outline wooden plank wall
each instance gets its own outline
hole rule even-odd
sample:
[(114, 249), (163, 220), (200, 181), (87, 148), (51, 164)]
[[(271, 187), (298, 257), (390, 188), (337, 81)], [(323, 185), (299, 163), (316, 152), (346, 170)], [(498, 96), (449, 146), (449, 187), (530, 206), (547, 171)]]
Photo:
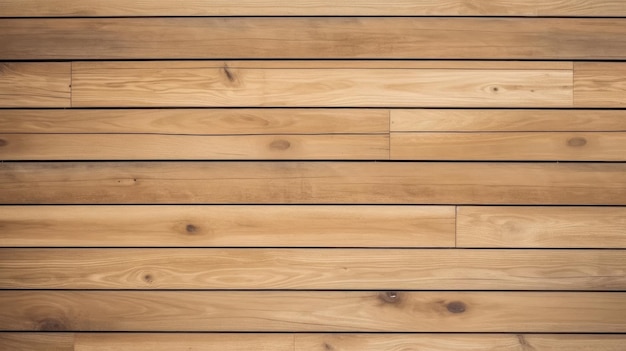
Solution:
[(211, 0), (0, 0), (0, 315), (0, 350), (104, 351), (108, 350), (437, 351), (624, 351), (626, 347), (626, 1), (622, 0), (345, 0), (241, 1)]

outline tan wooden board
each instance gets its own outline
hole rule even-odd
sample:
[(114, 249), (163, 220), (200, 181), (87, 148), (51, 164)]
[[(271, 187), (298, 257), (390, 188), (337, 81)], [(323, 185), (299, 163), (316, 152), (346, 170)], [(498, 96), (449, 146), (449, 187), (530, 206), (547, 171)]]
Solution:
[[(71, 76), (70, 63), (62, 63), (58, 62), (54, 63), (45, 62), (37, 63), (14, 63), (0, 62), (0, 108), (13, 107), (70, 107), (70, 92)], [(1, 38), (0, 41), (0, 55), (2, 55), (3, 47)]]
[(575, 62), (574, 87), (574, 103), (576, 107), (601, 107), (622, 108), (626, 107), (626, 63), (621, 62), (617, 63), (599, 62)]

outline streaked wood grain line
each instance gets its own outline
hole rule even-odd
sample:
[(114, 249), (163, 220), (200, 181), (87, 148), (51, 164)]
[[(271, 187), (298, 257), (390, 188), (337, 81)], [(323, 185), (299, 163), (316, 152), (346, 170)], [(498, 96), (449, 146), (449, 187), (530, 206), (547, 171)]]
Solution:
[(106, 109), (102, 110), (86, 109), (65, 109), (61, 110), (51, 109), (36, 110), (24, 109), (0, 109), (0, 129), (4, 133), (120, 133), (211, 135), (318, 134), (389, 133), (389, 111), (382, 109)]
[(70, 107), (70, 87), (71, 67), (70, 63), (51, 63), (47, 62), (35, 63), (14, 63), (0, 62), (0, 107)]
[(626, 253), (620, 250), (510, 250), (388, 249), (382, 250), (360, 249), (103, 249), (6, 249), (0, 249), (0, 289), (243, 289), (247, 290), (262, 289), (426, 290), (602, 290), (626, 290)]
[(574, 102), (576, 107), (611, 107), (622, 108), (626, 107), (626, 63), (588, 62), (575, 63), (574, 86)]
[(6, 162), (0, 166), (0, 203), (5, 204), (267, 204), (532, 204), (626, 205), (626, 163), (603, 164), (599, 163), (465, 163), (311, 162), (212, 162), (62, 162), (24, 162), (16, 163)]
[(620, 110), (574, 110), (496, 109), (391, 109), (390, 114), (391, 120), (390, 124), (392, 132), (478, 132), (482, 131), (497, 132), (533, 132), (556, 131), (566, 132), (591, 131), (626, 131), (626, 111)]
[(72, 247), (235, 247), (453, 247), (455, 243), (455, 208), (451, 206), (334, 206), (330, 205), (272, 206), (193, 206), (2, 206), (0, 213), (0, 246), (5, 247)]
[(277, 135), (202, 136), (198, 135), (155, 135), (93, 134), (0, 134), (0, 158), (4, 160), (161, 160), (165, 159), (190, 160), (389, 160), (389, 136), (385, 134)]
[(135, 62), (78, 62), (73, 64), (72, 106), (77, 107), (185, 107), (313, 107), (317, 106), (340, 107), (474, 106), (483, 107), (495, 106), (520, 107), (567, 107), (572, 105), (571, 70), (530, 69), (492, 70), (471, 69), (472, 63), (467, 63), (468, 69), (405, 69), (391, 68), (367, 69), (233, 68), (225, 64), (220, 69), (211, 64), (207, 67), (201, 62), (162, 61), (147, 67)]
[(462, 247), (517, 247), (540, 248), (626, 248), (626, 207), (482, 207), (462, 206), (458, 208), (457, 225), (457, 246)]
[(626, 19), (598, 18), (507, 18), (399, 17), (222, 17), (170, 18), (139, 18), (0, 19), (0, 41), (3, 45), (0, 60), (107, 59), (331, 59), (528, 59), (592, 60), (597, 59), (618, 60), (626, 58)]
[(294, 331), (444, 332), (609, 332), (624, 333), (626, 329), (626, 293), (600, 292), (357, 292), (257, 291), (251, 292), (231, 291), (0, 291), (0, 301), (4, 307), (0, 320), (0, 329), (10, 331), (26, 330), (43, 331)]
[(626, 161), (626, 133), (622, 132), (473, 132), (466, 133), (420, 132), (413, 133), (397, 132), (391, 133), (390, 144), (390, 159), (395, 160), (439, 160), (526, 161)]
[(0, 349), (4, 350), (35, 351), (75, 351), (74, 347), (75, 333), (14, 333), (0, 332)]

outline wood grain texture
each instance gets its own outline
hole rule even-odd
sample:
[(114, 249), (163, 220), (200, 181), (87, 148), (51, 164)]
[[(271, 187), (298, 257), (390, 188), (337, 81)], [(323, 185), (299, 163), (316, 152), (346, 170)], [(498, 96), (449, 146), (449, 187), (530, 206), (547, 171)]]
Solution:
[(381, 250), (359, 249), (99, 249), (0, 249), (0, 289), (7, 289), (296, 289), (403, 290), (440, 290), (626, 290), (626, 254), (619, 250), (509, 250), (389, 249)]
[(620, 163), (607, 164), (595, 163), (584, 164), (478, 163), (299, 162), (213, 162), (87, 162), (5, 163), (0, 166), (0, 203), (5, 204), (267, 204), (552, 204), (626, 205), (626, 164)]
[(626, 248), (626, 207), (482, 207), (462, 206), (457, 209), (457, 246), (462, 247), (518, 247), (541, 248)]
[(389, 136), (384, 134), (347, 135), (343, 134), (321, 135), (268, 135), (210, 136), (188, 135), (137, 135), (103, 134), (0, 134), (0, 159), (7, 160), (161, 160), (165, 159), (190, 160), (389, 160)]
[(559, 107), (572, 105), (572, 72), (568, 70), (540, 69), (494, 69), (474, 69), (471, 62), (467, 62), (467, 69), (401, 69), (393, 67), (393, 62), (387, 64), (388, 68), (367, 69), (345, 68), (312, 69), (308, 68), (233, 68), (226, 63), (221, 67), (215, 67), (213, 62), (206, 67), (203, 62), (160, 61), (146, 67), (142, 62), (78, 62), (73, 64), (72, 107), (146, 107), (155, 106), (178, 107), (182, 106), (193, 107), (313, 107), (317, 106), (342, 107), (437, 106), (498, 106), (517, 107), (548, 106)]
[(624, 333), (626, 329), (626, 293), (601, 292), (358, 292), (256, 291), (252, 292), (228, 291), (0, 291), (0, 303), (5, 306), (0, 319), (0, 329), (8, 331), (30, 330), (45, 331), (285, 331), (305, 331), (446, 332), (609, 332)]
[(310, 59), (529, 59), (591, 60), (596, 59), (619, 60), (626, 58), (626, 19), (596, 18), (495, 18), (327, 17), (204, 17), (188, 18), (140, 18), (0, 19), (1, 60), (104, 59)]
[(626, 161), (626, 133), (622, 132), (491, 132), (447, 133), (419, 132), (415, 133), (400, 132), (391, 134), (390, 143), (390, 159), (395, 160), (425, 160), (514, 161)]
[(206, 135), (322, 134), (389, 133), (389, 111), (381, 109), (107, 109), (103, 110), (91, 109), (65, 109), (61, 110), (45, 109), (40, 110), (20, 109), (0, 109), (0, 130), (5, 133), (92, 133)]
[(453, 247), (455, 243), (455, 208), (451, 206), (276, 206), (188, 206), (3, 206), (0, 212), (0, 246), (5, 247), (72, 247), (255, 247)]
[[(70, 63), (6, 63), (0, 62), (0, 107), (70, 107), (70, 95), (71, 67)], [(2, 50), (2, 39), (0, 39), (0, 53)]]
[(419, 1), (405, 0), (392, 0), (384, 2), (377, 0), (345, 0), (339, 3), (328, 0), (293, 0), (289, 2), (271, 1), (240, 0), (235, 4), (227, 0), (214, 0), (210, 1), (198, 0), (161, 0), (157, 1), (123, 0), (109, 0), (105, 2), (94, 0), (48, 0), (44, 2), (36, 0), (0, 0), (0, 13), (7, 17), (45, 17), (124, 16), (280, 16), (318, 15), (369, 16), (369, 15), (398, 16), (528, 16), (626, 16), (626, 10), (620, 0), (549, 0), (497, 0), (486, 2), (469, 2), (461, 0), (423, 0)]
[(600, 131), (626, 132), (626, 110), (580, 110), (492, 109), (391, 109), (390, 114), (390, 128), (394, 132), (535, 132), (556, 131), (565, 132)]
[(74, 341), (75, 337), (73, 333), (12, 333), (0, 332), (0, 350), (39, 351), (75, 351), (74, 346)]
[(575, 107), (609, 107), (622, 108), (626, 107), (626, 63), (588, 62), (575, 63), (574, 88)]

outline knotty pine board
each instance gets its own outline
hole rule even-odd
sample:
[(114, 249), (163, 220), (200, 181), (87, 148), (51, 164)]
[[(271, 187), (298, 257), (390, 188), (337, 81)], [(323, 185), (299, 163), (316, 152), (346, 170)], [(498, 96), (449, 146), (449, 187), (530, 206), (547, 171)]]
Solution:
[[(0, 108), (11, 107), (70, 107), (70, 101), (71, 67), (70, 63), (62, 63), (58, 62), (52, 63), (47, 62), (35, 63), (14, 63), (0, 62)], [(0, 44), (0, 56), (3, 48)]]

